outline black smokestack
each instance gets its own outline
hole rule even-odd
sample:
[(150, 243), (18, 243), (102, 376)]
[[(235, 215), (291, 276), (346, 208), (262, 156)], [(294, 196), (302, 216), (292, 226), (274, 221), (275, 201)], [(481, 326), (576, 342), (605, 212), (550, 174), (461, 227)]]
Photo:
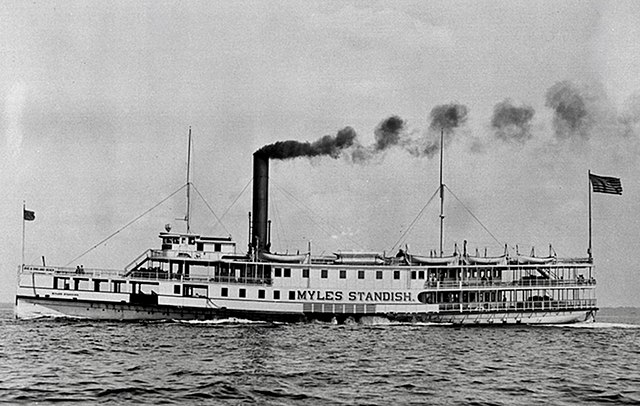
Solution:
[(535, 113), (532, 107), (524, 105), (519, 107), (514, 105), (511, 100), (507, 99), (495, 105), (491, 125), (495, 133), (496, 138), (506, 141), (515, 141), (523, 143), (532, 137), (531, 130), (531, 121)]
[(256, 153), (268, 159), (289, 159), (299, 157), (329, 156), (337, 159), (343, 150), (353, 145), (357, 134), (353, 128), (349, 127), (345, 127), (334, 136), (327, 135), (311, 143), (291, 140), (285, 141), (280, 141), (265, 146), (260, 149)]
[(577, 88), (571, 82), (565, 81), (557, 83), (547, 90), (546, 97), (546, 106), (554, 110), (554, 125), (557, 138), (569, 138), (575, 135), (579, 135), (587, 139), (589, 126), (588, 117), (588, 111), (583, 97)]
[(265, 251), (269, 251), (269, 243), (267, 234), (268, 208), (269, 162), (268, 158), (258, 151), (254, 153), (253, 168), (253, 210), (252, 227), (253, 233), (252, 240), (252, 244), (258, 252)]

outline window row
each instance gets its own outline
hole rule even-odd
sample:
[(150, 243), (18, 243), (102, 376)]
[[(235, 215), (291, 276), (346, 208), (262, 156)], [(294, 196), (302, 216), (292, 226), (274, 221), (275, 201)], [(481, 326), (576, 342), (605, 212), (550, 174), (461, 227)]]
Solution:
[[(287, 278), (291, 277), (291, 268), (274, 268), (274, 277), (283, 277)], [(357, 270), (357, 279), (366, 279), (366, 275), (371, 273), (364, 270)], [(328, 279), (330, 270), (326, 269), (320, 269), (320, 278), (324, 279)], [(384, 279), (384, 275), (385, 273), (381, 270), (375, 270), (375, 279), (381, 280)], [(339, 279), (347, 279), (347, 270), (338, 270), (338, 275)], [(310, 278), (310, 269), (308, 268), (301, 269), (303, 278)], [(400, 279), (400, 270), (393, 270), (393, 279), (398, 280)], [(335, 273), (335, 270), (331, 270), (332, 273)]]

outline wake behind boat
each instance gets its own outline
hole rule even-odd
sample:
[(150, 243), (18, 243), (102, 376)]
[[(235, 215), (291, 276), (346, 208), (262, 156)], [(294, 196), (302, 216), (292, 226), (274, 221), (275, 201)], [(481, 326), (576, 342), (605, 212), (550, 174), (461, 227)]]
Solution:
[(368, 317), (382, 317), (393, 321), (465, 324), (545, 324), (577, 322), (592, 319), (597, 311), (595, 291), (596, 283), (592, 258), (561, 259), (502, 255), (498, 257), (471, 256), (458, 253), (448, 256), (418, 255), (401, 250), (394, 257), (378, 252), (339, 251), (332, 255), (314, 256), (311, 252), (292, 255), (272, 253), (268, 225), (269, 158), (259, 151), (254, 154), (253, 205), (249, 250), (246, 254), (238, 252), (236, 242), (229, 237), (205, 236), (191, 232), (172, 232), (168, 228), (159, 234), (161, 248), (147, 250), (123, 270), (85, 269), (31, 265), (20, 266), (15, 309), (17, 318), (49, 316), (81, 317), (95, 319), (136, 320), (165, 319), (191, 320), (238, 319), (291, 322), (321, 320), (343, 323)]

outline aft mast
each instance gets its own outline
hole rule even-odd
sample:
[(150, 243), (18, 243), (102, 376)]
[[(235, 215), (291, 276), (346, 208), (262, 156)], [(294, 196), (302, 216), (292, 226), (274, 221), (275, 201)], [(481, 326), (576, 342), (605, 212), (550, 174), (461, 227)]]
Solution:
[(444, 212), (444, 195), (443, 172), (443, 129), (441, 129), (440, 156), (440, 234), (439, 249), (440, 257), (444, 256), (443, 255), (443, 231), (444, 217), (445, 219)]
[(191, 127), (189, 127), (188, 140), (188, 152), (187, 167), (186, 188), (187, 186), (186, 193), (186, 213), (185, 217), (186, 225), (186, 232), (190, 234), (190, 190), (191, 186), (190, 177), (190, 172), (191, 150), (191, 144), (192, 140), (191, 135)]

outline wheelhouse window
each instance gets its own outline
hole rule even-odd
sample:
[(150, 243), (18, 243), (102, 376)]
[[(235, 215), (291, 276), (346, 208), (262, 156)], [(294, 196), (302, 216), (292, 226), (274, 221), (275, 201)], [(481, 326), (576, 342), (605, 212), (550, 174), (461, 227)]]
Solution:
[(400, 272), (399, 270), (395, 270), (393, 274), (395, 276), (393, 276), (395, 280), (399, 280), (400, 278)]
[(328, 278), (328, 270), (324, 269), (322, 269), (321, 272), (321, 278), (325, 279)]
[(342, 279), (346, 279), (347, 275), (347, 274), (346, 270), (340, 270), (339, 273), (339, 278)]
[(419, 271), (418, 274), (418, 279), (422, 280), (424, 279), (424, 275), (425, 275), (424, 271)]
[(281, 277), (282, 275), (282, 269), (280, 268), (275, 268), (274, 271), (274, 276), (277, 277)]
[(358, 273), (358, 279), (365, 279), (365, 271), (363, 270), (359, 270)]
[(376, 279), (380, 280), (383, 279), (383, 271), (379, 270), (377, 270), (376, 273)]
[(285, 268), (284, 271), (284, 277), (288, 278), (291, 277), (291, 269), (289, 268)]
[(307, 268), (303, 269), (302, 270), (302, 277), (305, 278), (309, 278), (309, 269)]

